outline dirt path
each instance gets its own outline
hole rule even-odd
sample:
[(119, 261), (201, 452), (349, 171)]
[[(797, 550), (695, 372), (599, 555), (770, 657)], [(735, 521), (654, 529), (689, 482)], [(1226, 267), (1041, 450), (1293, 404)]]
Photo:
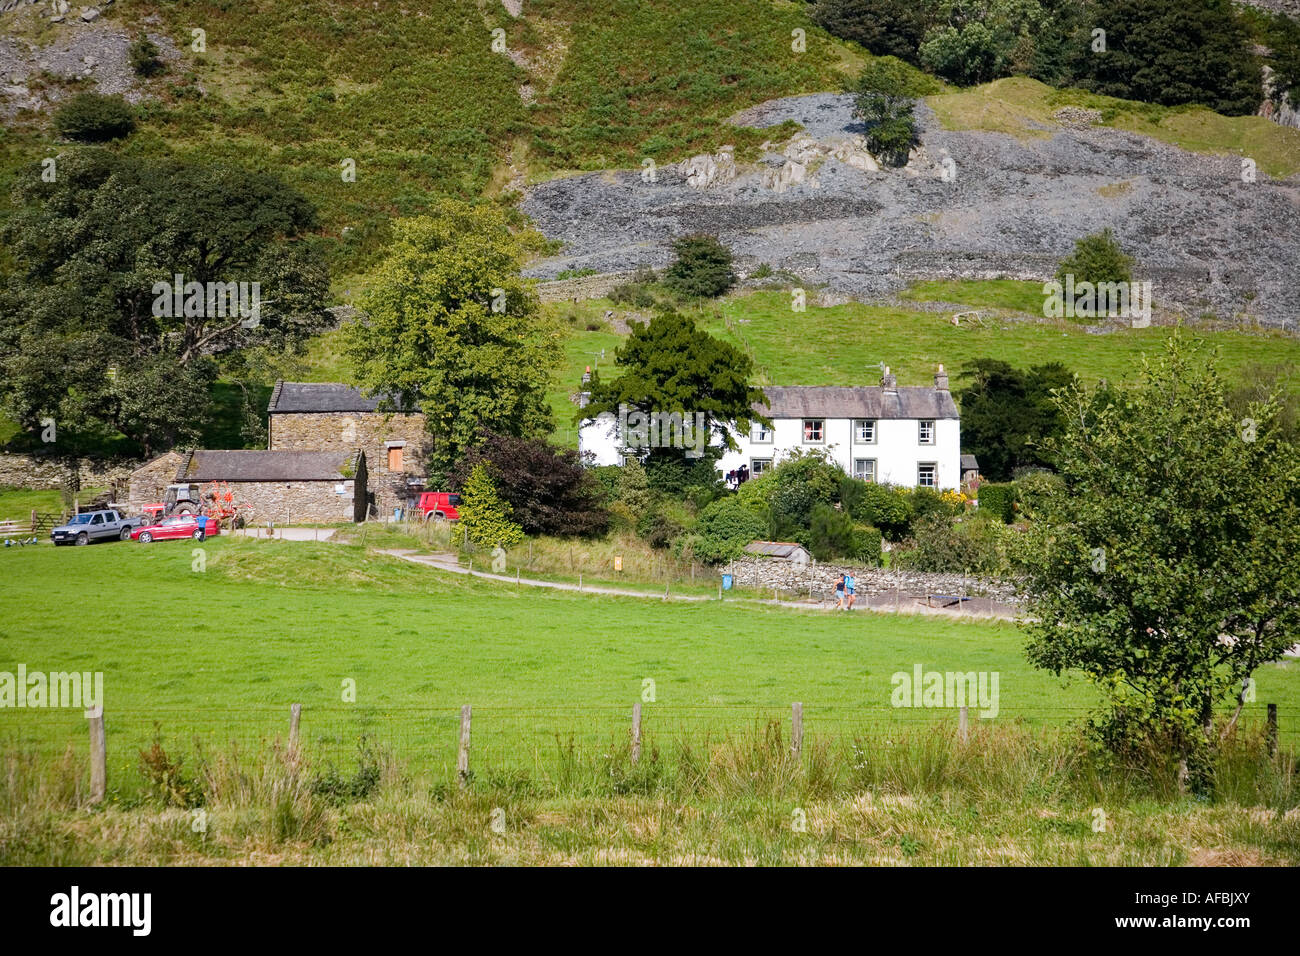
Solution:
[[(693, 602), (717, 601), (713, 595), (683, 594), (675, 595), (668, 589), (663, 593), (595, 585), (584, 585), (527, 578), (470, 569), (459, 564), (455, 555), (450, 553), (421, 554), (407, 549), (376, 549), (380, 553), (442, 571), (524, 586), (611, 596)], [(956, 618), (1015, 620), (1014, 609), (986, 601), (980, 607), (957, 610), (926, 606), (911, 596), (903, 596), (897, 603), (894, 595), (862, 595), (859, 608), (876, 612), (933, 615)], [(822, 611), (834, 610), (833, 601), (785, 601), (777, 599), (747, 598), (736, 597), (727, 601), (803, 610)]]

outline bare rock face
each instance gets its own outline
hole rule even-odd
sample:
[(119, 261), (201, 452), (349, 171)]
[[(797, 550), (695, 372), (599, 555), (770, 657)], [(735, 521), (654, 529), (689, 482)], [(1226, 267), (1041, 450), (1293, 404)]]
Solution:
[(1300, 286), (1295, 279), (1295, 250), (1300, 247), (1300, 176), (1276, 179), (1261, 170), (1255, 182), (1242, 180), (1241, 156), (1190, 152), (1141, 134), (1090, 124), (1088, 116), (1068, 114), (1045, 128), (1046, 136), (1020, 139), (1001, 133), (945, 129), (924, 103), (916, 108), (921, 145), (903, 168), (882, 168), (867, 150), (848, 95), (821, 93), (767, 101), (732, 119), (749, 127), (774, 127), (789, 119), (803, 128), (794, 141), (767, 144), (758, 164), (735, 169), (731, 157), (699, 156), (654, 181), (645, 181), (638, 170), (594, 173), (550, 180), (527, 189), (521, 208), (547, 237), (564, 242), (562, 254), (530, 264), (526, 274), (546, 280), (565, 270), (590, 269), (602, 274), (668, 265), (672, 238), (696, 231), (717, 235), (739, 262), (768, 263), (837, 295), (863, 300), (892, 295), (915, 279), (1005, 277), (1044, 282), (1078, 238), (1109, 227), (1138, 260), (1134, 276), (1151, 281), (1157, 309), (1183, 310), (1193, 318), (1209, 311), (1229, 323), (1244, 315), (1251, 322), (1293, 330), (1300, 311)]
[(737, 178), (737, 168), (734, 157), (734, 147), (724, 146), (714, 155), (704, 154), (693, 157), (677, 165), (689, 188), (701, 190), (720, 184), (732, 182)]

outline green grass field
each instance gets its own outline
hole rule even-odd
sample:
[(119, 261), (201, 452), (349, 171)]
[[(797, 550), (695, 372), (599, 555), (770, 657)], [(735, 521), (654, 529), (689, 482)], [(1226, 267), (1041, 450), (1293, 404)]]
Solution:
[[(802, 701), (809, 736), (877, 737), (956, 720), (953, 711), (891, 708), (891, 675), (921, 664), (926, 670), (999, 672), (999, 724), (1063, 726), (1082, 717), (1094, 701), (1089, 687), (1031, 669), (1023, 659), (1021, 634), (1014, 625), (898, 615), (806, 613), (739, 602), (690, 604), (552, 593), (450, 577), (347, 545), (271, 542), (227, 538), (205, 543), (206, 566), (195, 571), (191, 542), (1, 551), (0, 671), (103, 671), (112, 778), (129, 794), (139, 751), (157, 728), (172, 751), (218, 750), (235, 741), (248, 750), (286, 731), (289, 703), (304, 704), (303, 740), (314, 755), (347, 762), (361, 733), (370, 733), (414, 771), (445, 776), (454, 765), (459, 705), (475, 706), (474, 757), (484, 766), (537, 768), (554, 760), (558, 738), (598, 748), (626, 736), (627, 715), (649, 679), (656, 699), (645, 704), (646, 733), (665, 739), (741, 732), (771, 719), (788, 720), (791, 701)], [(0, 710), (0, 737), (7, 752), (33, 750), (49, 755), (85, 748), (85, 722), (79, 710)], [(1294, 663), (1262, 668), (1257, 699), (1246, 718), (1259, 719), (1266, 701), (1280, 704), (1285, 738), (1300, 738), (1300, 688)], [(355, 681), (356, 702), (341, 699), (345, 680)]]

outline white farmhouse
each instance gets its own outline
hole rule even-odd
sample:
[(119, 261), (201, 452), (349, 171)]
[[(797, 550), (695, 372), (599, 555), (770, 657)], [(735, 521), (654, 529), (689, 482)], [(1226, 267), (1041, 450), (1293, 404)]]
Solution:
[[(958, 489), (962, 480), (959, 413), (949, 390), (947, 374), (940, 365), (932, 387), (901, 387), (887, 367), (879, 386), (771, 386), (764, 388), (767, 404), (754, 407), (772, 421), (771, 427), (755, 423), (749, 434), (731, 433), (738, 448), (725, 451), (717, 465), (724, 474), (745, 470), (748, 478), (760, 475), (796, 450), (824, 453), (848, 474), (878, 483), (946, 489)], [(621, 464), (628, 453), (618, 416), (608, 413), (581, 422), (578, 448), (597, 465)], [(675, 425), (686, 424), (685, 441), (681, 429), (668, 424), (652, 433), (658, 437), (650, 445), (691, 448), (690, 411), (673, 416)], [(717, 436), (709, 444), (722, 445)]]

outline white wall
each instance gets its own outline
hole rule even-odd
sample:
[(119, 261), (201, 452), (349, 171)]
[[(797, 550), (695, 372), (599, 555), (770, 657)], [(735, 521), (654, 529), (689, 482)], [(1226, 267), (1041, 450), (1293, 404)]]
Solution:
[[(803, 443), (802, 419), (775, 419), (771, 442), (756, 443), (747, 435), (733, 434), (740, 451), (726, 451), (717, 465), (723, 474), (749, 464), (756, 458), (772, 458), (775, 464), (796, 448), (825, 451), (846, 473), (852, 474), (854, 458), (876, 459), (876, 482), (915, 487), (919, 462), (935, 462), (938, 466), (938, 488), (957, 489), (960, 485), (960, 422), (953, 419), (935, 420), (935, 444), (920, 445), (917, 419), (877, 420), (875, 442), (867, 445), (853, 442), (852, 419), (825, 419), (825, 442)], [(582, 422), (579, 431), (579, 450), (594, 453), (596, 465), (622, 464), (622, 459), (617, 438), (618, 416), (606, 412), (596, 419)], [(720, 445), (717, 438), (711, 444)]]

